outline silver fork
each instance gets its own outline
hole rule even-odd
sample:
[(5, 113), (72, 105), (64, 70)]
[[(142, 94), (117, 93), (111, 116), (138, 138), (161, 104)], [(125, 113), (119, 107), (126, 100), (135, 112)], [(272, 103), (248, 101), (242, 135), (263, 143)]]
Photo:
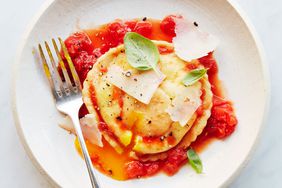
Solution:
[(85, 161), (88, 171), (91, 182), (93, 188), (99, 188), (98, 182), (95, 177), (95, 173), (83, 136), (79, 121), (78, 114), (80, 108), (83, 103), (82, 98), (80, 81), (70, 56), (64, 43), (61, 38), (58, 38), (60, 44), (64, 54), (69, 66), (74, 83), (72, 83), (69, 75), (63, 61), (58, 47), (55, 40), (51, 39), (56, 53), (63, 73), (64, 81), (61, 78), (57, 69), (55, 61), (49, 46), (47, 42), (45, 42), (45, 45), (51, 64), (50, 66), (48, 65), (41, 45), (39, 44), (38, 46), (43, 65), (43, 68), (51, 87), (51, 90), (55, 99), (57, 109), (61, 112), (67, 115), (72, 119), (80, 145)]

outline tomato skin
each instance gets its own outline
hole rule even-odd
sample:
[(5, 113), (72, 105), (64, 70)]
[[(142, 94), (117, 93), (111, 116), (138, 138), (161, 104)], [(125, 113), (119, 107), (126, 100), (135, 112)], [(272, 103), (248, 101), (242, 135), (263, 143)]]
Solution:
[(127, 175), (129, 179), (141, 177), (145, 175), (146, 173), (145, 169), (143, 165), (140, 161), (132, 161), (128, 163), (127, 163), (125, 167)]
[(106, 43), (104, 44), (102, 44), (100, 50), (101, 54), (103, 54), (107, 52), (107, 50), (108, 52), (111, 47), (110, 44)]
[(117, 46), (123, 43), (123, 39), (125, 34), (130, 30), (127, 26), (126, 24), (119, 20), (112, 22), (107, 25), (105, 30), (101, 31), (99, 34), (102, 41), (100, 48), (95, 48), (100, 50), (98, 51), (102, 54), (106, 53), (109, 49)]
[(145, 37), (149, 37), (151, 35), (152, 31), (152, 23), (145, 21), (138, 21), (136, 24), (136, 25), (133, 31), (138, 33), (139, 34), (144, 36)]
[(79, 56), (80, 52), (84, 51), (91, 54), (93, 52), (94, 48), (94, 47), (91, 40), (90, 39), (84, 32), (76, 32), (70, 36), (65, 40), (65, 44), (69, 53), (72, 58)]
[(98, 58), (102, 55), (101, 50), (100, 48), (95, 48), (92, 53), (96, 58)]
[(108, 25), (109, 34), (111, 35), (111, 39), (113, 44), (113, 46), (115, 46), (119, 44), (123, 43), (123, 39), (125, 34), (126, 34), (127, 30), (126, 25), (121, 21), (115, 21), (117, 22), (113, 22)]
[(126, 21), (125, 24), (126, 26), (128, 31), (133, 31), (137, 23), (137, 21), (133, 20), (131, 21)]
[(101, 33), (101, 37), (103, 42), (100, 48), (101, 55), (102, 54), (103, 54), (107, 52), (110, 48), (118, 46), (119, 42), (119, 38), (118, 38), (116, 33), (111, 32), (108, 30)]
[(96, 59), (95, 55), (89, 55), (87, 52), (83, 51), (81, 52), (80, 52), (79, 56), (77, 56), (74, 60), (73, 58), (73, 62), (77, 72), (81, 82), (82, 84), (85, 79), (86, 79), (87, 74), (92, 67), (95, 62), (96, 62), (97, 58)]
[(187, 162), (187, 158), (186, 151), (184, 148), (177, 148), (172, 150), (168, 152), (168, 157), (164, 163), (163, 170), (167, 175), (171, 176), (175, 174), (179, 170), (181, 166)]
[(160, 162), (149, 162), (151, 163), (146, 163), (144, 164), (146, 171), (146, 176), (151, 176), (155, 174), (160, 170), (161, 164)]
[[(64, 42), (69, 53), (73, 61), (73, 63), (75, 67), (81, 82), (82, 84), (85, 79), (89, 70), (91, 69), (97, 58), (101, 55), (96, 48), (95, 50), (92, 42), (86, 33), (82, 32), (76, 32), (69, 36)], [(62, 57), (63, 59), (68, 72), (70, 72), (68, 64), (62, 52)], [(60, 67), (59, 68), (60, 75), (62, 75), (62, 71)]]
[(160, 27), (162, 31), (166, 34), (170, 36), (174, 36), (173, 37), (176, 35), (175, 32), (175, 18), (182, 18), (182, 16), (178, 15), (169, 15), (165, 17), (161, 22), (161, 23)]
[(199, 58), (199, 62), (203, 65), (204, 65), (204, 67), (208, 69), (208, 74), (213, 74), (213, 75), (217, 73), (218, 73), (218, 68), (217, 63), (214, 58), (213, 56), (213, 52), (210, 52), (208, 55), (201, 58)]
[(227, 137), (234, 132), (235, 129), (238, 122), (236, 117), (235, 117), (231, 103), (220, 98), (214, 95), (213, 100), (213, 104), (211, 116), (208, 120), (208, 122), (204, 132), (208, 132), (209, 136), (213, 136), (217, 138), (222, 139)]
[(161, 167), (161, 161), (149, 162), (133, 161), (129, 161), (125, 166), (126, 173), (129, 179), (137, 178), (142, 177), (146, 177), (151, 176), (155, 174), (160, 171)]

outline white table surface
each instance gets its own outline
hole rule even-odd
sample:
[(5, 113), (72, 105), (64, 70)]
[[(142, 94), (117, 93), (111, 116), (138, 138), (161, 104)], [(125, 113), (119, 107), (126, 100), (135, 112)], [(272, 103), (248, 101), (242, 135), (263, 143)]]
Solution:
[[(269, 64), (272, 84), (271, 87), (272, 92), (271, 97), (272, 97), (269, 118), (258, 148), (248, 165), (230, 187), (234, 188), (266, 188), (264, 187), (278, 188), (282, 187), (282, 141), (280, 140), (282, 137), (282, 89), (281, 85), (282, 67), (281, 57), (282, 53), (282, 0), (233, 0), (239, 3), (249, 16), (257, 30), (265, 49)], [(10, 89), (12, 74), (11, 69), (14, 62), (15, 53), (22, 34), (30, 20), (34, 14), (45, 0), (0, 0), (0, 40), (0, 55), (1, 53), (0, 63), (0, 120), (0, 187), (12, 188), (21, 187), (35, 188), (42, 187), (51, 187), (48, 183), (39, 173), (29, 159), (20, 142), (15, 128), (11, 111), (10, 98)]]

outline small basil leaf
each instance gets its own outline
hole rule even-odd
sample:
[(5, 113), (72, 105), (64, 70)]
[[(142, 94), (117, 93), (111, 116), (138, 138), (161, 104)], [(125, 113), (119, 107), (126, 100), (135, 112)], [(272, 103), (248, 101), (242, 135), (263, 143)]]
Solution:
[(190, 164), (194, 170), (198, 173), (202, 173), (203, 168), (201, 160), (197, 154), (193, 149), (189, 149), (187, 152), (187, 156)]
[(192, 85), (202, 78), (207, 72), (207, 69), (195, 69), (188, 73), (182, 81), (182, 82), (185, 86), (189, 86)]
[(127, 32), (124, 38), (125, 51), (127, 58), (128, 63), (133, 67), (139, 70), (148, 70), (153, 69), (158, 73), (160, 72), (159, 71), (157, 67), (157, 64), (159, 60), (159, 52), (157, 46), (150, 40), (134, 32)]

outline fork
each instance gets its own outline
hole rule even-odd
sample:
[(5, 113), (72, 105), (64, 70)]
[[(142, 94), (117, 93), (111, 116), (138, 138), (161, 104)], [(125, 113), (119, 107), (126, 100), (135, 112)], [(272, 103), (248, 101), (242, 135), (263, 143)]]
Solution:
[(62, 80), (57, 69), (55, 61), (53, 55), (47, 42), (45, 40), (45, 47), (49, 57), (52, 66), (49, 66), (46, 60), (41, 44), (38, 45), (38, 47), (42, 62), (44, 71), (47, 78), (51, 87), (52, 92), (54, 97), (57, 109), (62, 113), (66, 114), (71, 118), (75, 128), (78, 139), (88, 171), (91, 182), (93, 188), (99, 188), (98, 182), (95, 177), (95, 173), (84, 139), (80, 125), (78, 114), (80, 108), (83, 103), (82, 98), (80, 81), (70, 56), (64, 43), (61, 38), (58, 38), (61, 48), (69, 66), (73, 82), (73, 84), (64, 63), (58, 47), (54, 38), (53, 37), (52, 43), (59, 61), (59, 64), (62, 70), (64, 80)]

